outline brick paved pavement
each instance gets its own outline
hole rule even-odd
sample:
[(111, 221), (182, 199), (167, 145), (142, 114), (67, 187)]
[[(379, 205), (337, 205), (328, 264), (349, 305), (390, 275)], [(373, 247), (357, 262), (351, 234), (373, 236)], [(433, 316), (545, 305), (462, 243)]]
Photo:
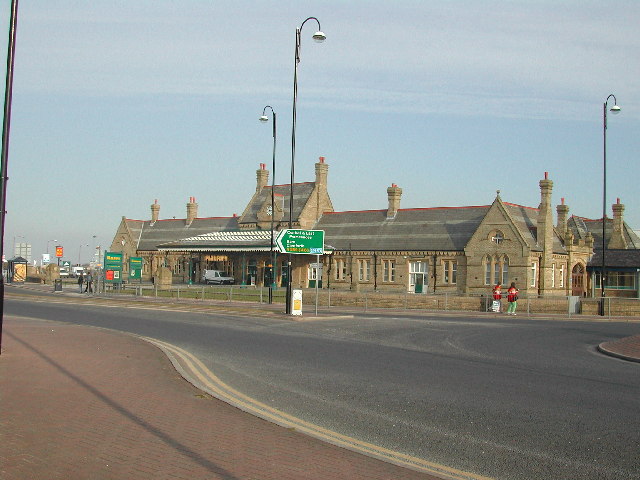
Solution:
[(640, 335), (636, 335), (627, 337), (614, 341), (601, 343), (598, 347), (600, 351), (609, 355), (631, 361), (640, 362)]
[(319, 479), (413, 479), (432, 480), (436, 477), (406, 469), (336, 447), (254, 417), (202, 393), (182, 379), (159, 349), (131, 336), (91, 328), (8, 317), (4, 320), (3, 349), (0, 359), (0, 480), (44, 479), (49, 480), (151, 479), (156, 480)]

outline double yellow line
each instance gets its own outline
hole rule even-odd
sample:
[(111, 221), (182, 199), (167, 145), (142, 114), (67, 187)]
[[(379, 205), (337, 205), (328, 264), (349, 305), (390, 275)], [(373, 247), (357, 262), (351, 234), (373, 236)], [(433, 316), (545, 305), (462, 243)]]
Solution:
[(196, 387), (229, 404), (249, 413), (286, 428), (290, 428), (335, 445), (394, 464), (433, 475), (450, 480), (493, 480), (488, 477), (478, 475), (428, 461), (358, 440), (321, 427), (298, 418), (276, 409), (245, 395), (226, 384), (212, 372), (196, 357), (187, 351), (171, 344), (147, 337), (139, 337), (144, 340), (155, 345), (164, 352), (181, 375)]

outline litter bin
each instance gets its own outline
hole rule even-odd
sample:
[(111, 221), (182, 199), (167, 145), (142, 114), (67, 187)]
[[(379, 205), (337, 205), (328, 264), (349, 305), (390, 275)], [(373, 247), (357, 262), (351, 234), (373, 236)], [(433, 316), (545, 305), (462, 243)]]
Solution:
[(61, 292), (62, 290), (62, 280), (60, 279), (55, 279), (54, 282), (54, 291), (57, 292)]

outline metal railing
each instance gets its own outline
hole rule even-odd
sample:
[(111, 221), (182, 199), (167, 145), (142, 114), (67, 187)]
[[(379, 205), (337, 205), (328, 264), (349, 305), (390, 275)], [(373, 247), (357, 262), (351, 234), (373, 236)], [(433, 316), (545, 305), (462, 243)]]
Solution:
[[(502, 299), (500, 312), (492, 312), (492, 294), (461, 294), (457, 293), (417, 294), (406, 292), (383, 292), (375, 291), (359, 292), (324, 289), (319, 289), (317, 299), (319, 308), (328, 309), (339, 307), (346, 309), (366, 312), (375, 310), (434, 311), (505, 313), (508, 305), (506, 298)], [(127, 295), (181, 301), (242, 302), (268, 304), (268, 288), (259, 286), (217, 286), (194, 284), (173, 285), (167, 288), (159, 288), (153, 284), (125, 284), (117, 286), (103, 285), (100, 292), (106, 295)], [(524, 294), (520, 296), (517, 304), (516, 315), (529, 316), (551, 314), (577, 318), (581, 315), (598, 315), (599, 298), (585, 298), (566, 296), (548, 296), (542, 297)], [(634, 298), (608, 297), (604, 299), (605, 318), (618, 317), (640, 317), (640, 299)], [(314, 305), (316, 301), (316, 291), (312, 289), (303, 289), (303, 304)], [(282, 288), (273, 291), (273, 303), (285, 303), (286, 290)]]

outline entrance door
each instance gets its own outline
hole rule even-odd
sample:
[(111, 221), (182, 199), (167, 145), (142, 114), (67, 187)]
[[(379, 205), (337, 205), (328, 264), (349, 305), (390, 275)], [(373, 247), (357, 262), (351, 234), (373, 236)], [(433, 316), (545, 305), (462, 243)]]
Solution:
[(572, 270), (572, 295), (581, 297), (585, 295), (585, 272), (584, 267), (580, 264), (576, 264)]
[(410, 262), (410, 280), (409, 291), (415, 293), (426, 293), (428, 281), (427, 279), (428, 265), (426, 262), (419, 262)]

